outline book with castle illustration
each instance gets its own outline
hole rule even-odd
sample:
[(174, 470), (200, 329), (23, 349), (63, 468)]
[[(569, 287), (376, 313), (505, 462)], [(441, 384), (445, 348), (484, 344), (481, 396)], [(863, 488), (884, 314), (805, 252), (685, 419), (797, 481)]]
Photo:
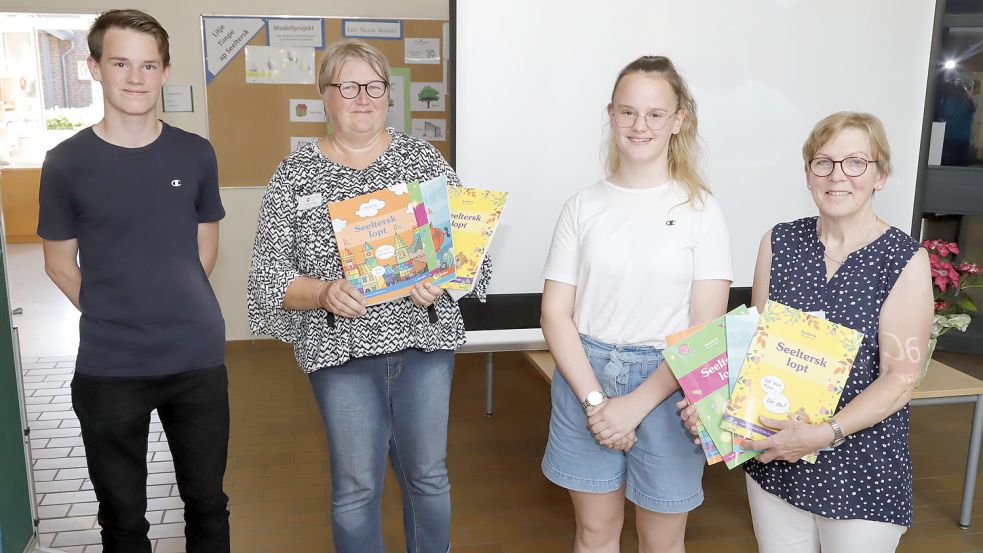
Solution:
[[(768, 301), (762, 313), (743, 366), (723, 415), (722, 428), (750, 439), (762, 439), (776, 432), (760, 424), (759, 417), (794, 420), (815, 424), (826, 420), (833, 415), (863, 339), (863, 333), (773, 301)], [(814, 463), (815, 455), (808, 455), (804, 459)]]
[(456, 261), (456, 277), (442, 287), (449, 289), (470, 292), (476, 283), (481, 265), (497, 227), (509, 193), (496, 191), (450, 185), (447, 189), (451, 214), (451, 229)]
[[(408, 184), (411, 198), (416, 205), (423, 205), (426, 211), (426, 217), (428, 222), (426, 226), (432, 237), (431, 241), (425, 241), (424, 245), (429, 261), (437, 267), (431, 278), (434, 284), (439, 286), (454, 279), (456, 275), (456, 270), (453, 239), (451, 231), (451, 218), (446, 175), (441, 175), (433, 179), (424, 182), (412, 181)], [(428, 249), (432, 243), (432, 250)]]
[(372, 305), (409, 295), (413, 284), (432, 276), (437, 269), (435, 259), (426, 253), (435, 251), (424, 205), (413, 202), (407, 184), (403, 183), (345, 200), (328, 204), (329, 214), (336, 238), (345, 276), (365, 297), (367, 304)]
[[(738, 461), (733, 449), (731, 434), (720, 427), (724, 407), (729, 397), (728, 359), (724, 315), (708, 323), (666, 348), (663, 355), (672, 372), (676, 377), (687, 400), (695, 406), (702, 427), (701, 442), (705, 441), (704, 430), (715, 447), (721, 460), (730, 465)], [(728, 313), (734, 315), (748, 313), (747, 307), (741, 306)], [(704, 443), (704, 454), (710, 453)], [(710, 464), (716, 461), (707, 455)]]

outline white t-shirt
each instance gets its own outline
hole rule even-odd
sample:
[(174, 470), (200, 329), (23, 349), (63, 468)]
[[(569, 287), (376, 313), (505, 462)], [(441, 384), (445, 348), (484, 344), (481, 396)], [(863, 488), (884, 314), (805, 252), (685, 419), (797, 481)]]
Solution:
[(713, 196), (705, 196), (702, 207), (693, 207), (687, 200), (686, 188), (672, 180), (655, 188), (630, 189), (602, 180), (577, 193), (565, 203), (556, 226), (547, 261), (542, 274), (543, 278), (577, 286), (574, 321), (579, 332), (604, 342), (619, 344), (644, 344), (664, 348), (666, 335), (688, 328), (691, 285), (693, 281), (706, 279), (733, 280), (732, 258), (729, 236), (722, 210)]

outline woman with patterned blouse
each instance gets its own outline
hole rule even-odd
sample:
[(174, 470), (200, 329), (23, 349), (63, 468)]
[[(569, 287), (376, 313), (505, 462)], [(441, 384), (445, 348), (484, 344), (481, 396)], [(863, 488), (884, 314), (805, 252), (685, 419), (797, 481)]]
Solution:
[[(465, 331), (459, 308), (450, 296), (427, 281), (416, 285), (409, 297), (367, 307), (360, 292), (344, 278), (336, 239), (328, 215), (327, 204), (414, 180), (424, 181), (445, 173), (450, 184), (459, 185), (458, 178), (437, 150), (425, 141), (384, 127), (388, 108), (390, 72), (386, 58), (376, 49), (361, 41), (347, 40), (329, 46), (319, 66), (318, 86), (333, 132), (285, 157), (272, 177), (261, 206), (248, 286), (248, 305), (251, 330), (293, 343), (297, 363), (309, 376), (328, 436), (331, 471), (333, 537), (337, 552), (383, 553), (380, 504), (388, 455), (402, 490), (407, 550), (412, 553), (443, 553), (449, 549), (450, 495), (446, 464), (448, 411), (455, 348), (464, 343)], [(474, 294), (483, 299), (490, 271), (487, 261)]]
[[(924, 361), (933, 306), (928, 254), (910, 235), (882, 221), (874, 211), (874, 195), (885, 187), (892, 170), (890, 151), (882, 123), (869, 113), (839, 112), (820, 120), (802, 148), (807, 184), (820, 215), (774, 226), (760, 242), (751, 299), (760, 310), (769, 299), (806, 311), (824, 310), (826, 318), (865, 334), (834, 418), (818, 424), (761, 418), (763, 424), (779, 432), (751, 445), (764, 453), (746, 464), (748, 494), (759, 551), (768, 553), (878, 553), (894, 551), (912, 519), (912, 475), (908, 448), (909, 402)], [(815, 465), (798, 460), (824, 447)], [(687, 407), (682, 414), (693, 431), (693, 407)]]

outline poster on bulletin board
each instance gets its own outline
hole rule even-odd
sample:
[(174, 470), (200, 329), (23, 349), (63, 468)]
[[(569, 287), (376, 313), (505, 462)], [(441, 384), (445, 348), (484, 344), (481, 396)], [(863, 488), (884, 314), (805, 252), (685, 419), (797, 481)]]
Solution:
[(202, 25), (208, 134), (218, 157), (220, 186), (265, 186), (281, 160), (294, 150), (329, 131), (316, 81), (318, 66), (326, 48), (336, 41), (348, 38), (363, 40), (380, 50), (387, 58), (391, 67), (390, 100), (386, 126), (430, 141), (445, 157), (449, 157), (449, 101), (446, 97), (448, 57), (446, 20), (202, 15)]

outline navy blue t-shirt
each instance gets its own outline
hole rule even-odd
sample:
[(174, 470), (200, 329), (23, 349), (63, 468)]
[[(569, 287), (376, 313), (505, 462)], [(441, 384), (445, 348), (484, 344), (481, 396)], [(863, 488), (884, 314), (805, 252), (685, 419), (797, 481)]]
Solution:
[(200, 262), (197, 238), (198, 224), (219, 221), (225, 214), (219, 194), (216, 157), (208, 141), (197, 135), (164, 124), (159, 138), (140, 149), (119, 147), (100, 139), (89, 127), (47, 152), (41, 174), (39, 236), (54, 241), (77, 239), (82, 277), (80, 300), (80, 343), (75, 371), (92, 376), (143, 376), (164, 375), (220, 365), (224, 362), (224, 321), (215, 295)]

